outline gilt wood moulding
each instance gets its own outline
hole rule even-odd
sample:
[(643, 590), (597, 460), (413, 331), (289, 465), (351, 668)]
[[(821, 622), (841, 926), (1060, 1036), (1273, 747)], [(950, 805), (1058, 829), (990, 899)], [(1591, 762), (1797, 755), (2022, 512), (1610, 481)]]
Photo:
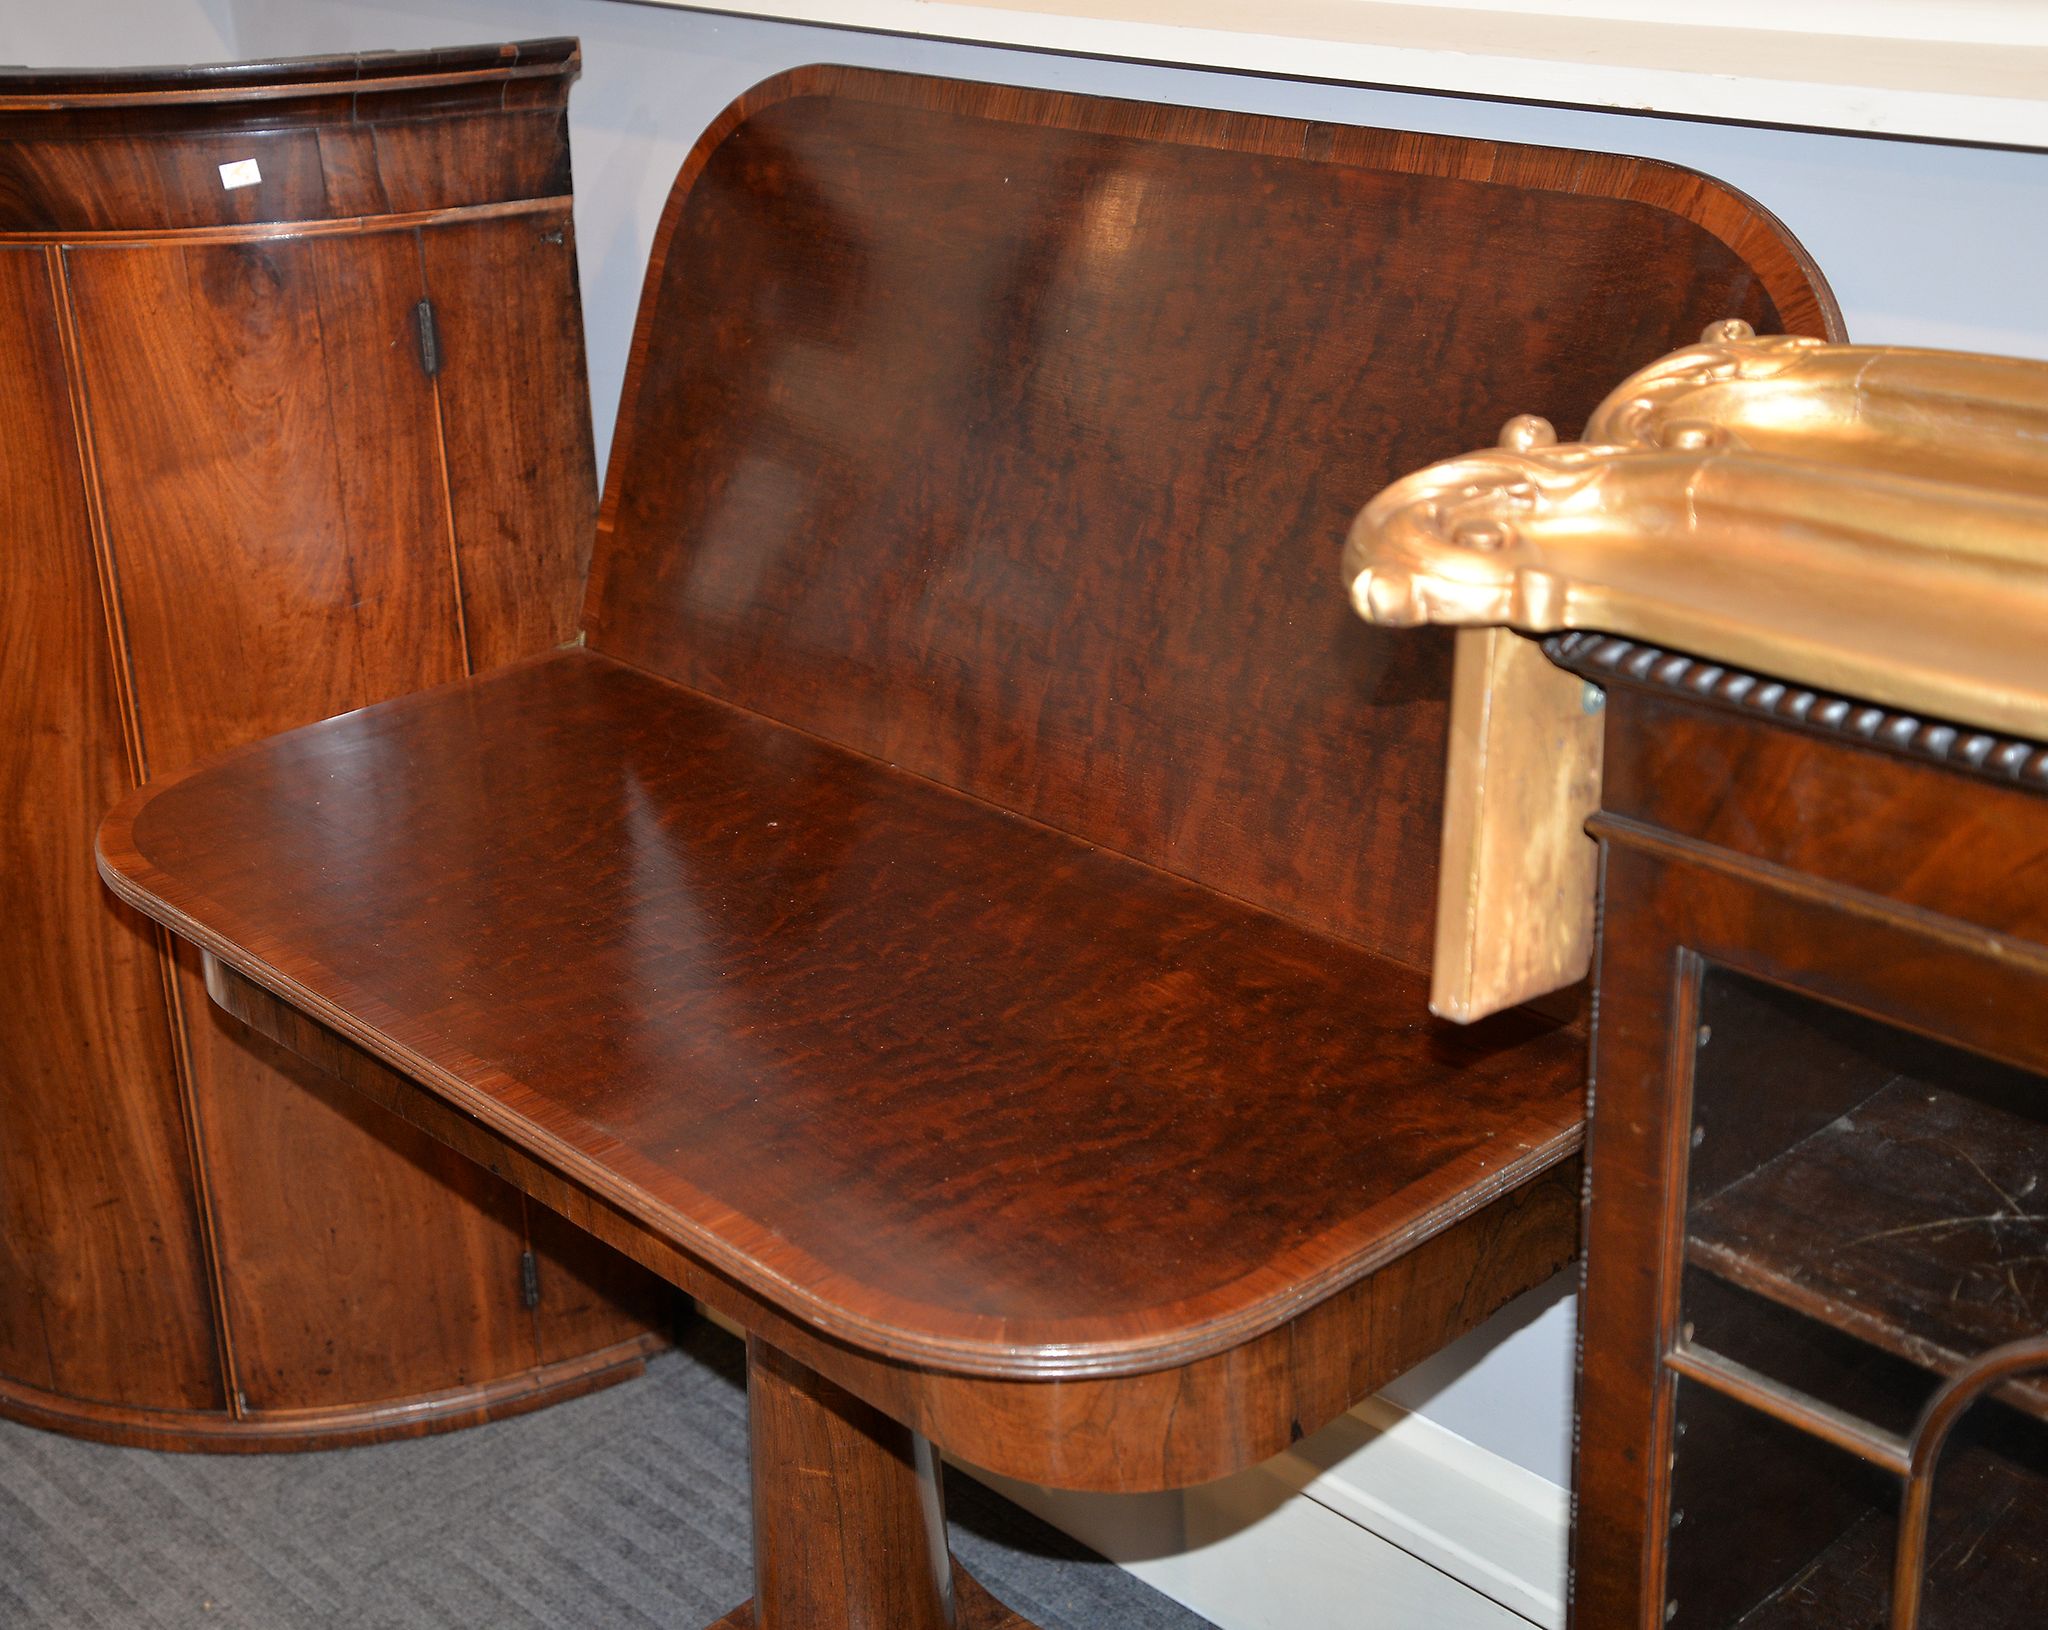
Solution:
[(91, 870), (93, 825), (125, 790), (240, 742), (549, 649), (574, 635), (595, 507), (571, 221), (565, 97), (579, 65), (573, 41), (511, 47), (165, 70), (0, 73), (0, 530), (0, 629), (9, 680), (0, 707), (0, 919), (0, 1405), (13, 1417), (124, 1442), (208, 1449), (329, 1444), (475, 1420), (635, 1372), (648, 1345), (651, 1285), (500, 1184), (221, 1014), (205, 1000), (197, 958), (103, 891)]
[(1599, 668), (1633, 678), (1662, 673), (1694, 690), (1814, 727), (1839, 725), (1976, 767), (2037, 778), (2048, 724), (2048, 570), (2037, 542), (2048, 525), (2041, 446), (2048, 433), (2048, 385), (2039, 366), (2016, 359), (1760, 335), (1733, 319), (1618, 385), (1570, 446), (1540, 417), (1510, 419), (1496, 447), (1439, 462), (1389, 485), (1356, 518), (1343, 565), (1354, 607), (1375, 625), (1461, 627), (1459, 718), (1470, 722), (1454, 733), (1433, 1005), (1448, 1017), (1475, 1018), (1583, 978), (1591, 955), (1594, 873), (1583, 824), (1599, 803), (1599, 691), (1577, 691), (1518, 635), (1563, 634), (1551, 650), (1591, 661), (1594, 630), (1609, 636)]
[(215, 1002), (724, 1312), (750, 1335), (757, 1597), (725, 1622), (788, 1630), (1016, 1623), (953, 1569), (937, 1517), (938, 1453), (1069, 1488), (1150, 1490), (1209, 1480), (1287, 1446), (1558, 1268), (1574, 1250), (1585, 1036), (1569, 1014), (1514, 1013), (1467, 1031), (1417, 1020), (1427, 970), (1451, 646), (1362, 628), (1328, 583), (1345, 516), (1398, 469), (1463, 445), (1532, 397), (1577, 425), (1610, 380), (1732, 308), (1763, 328), (1830, 333), (1829, 297), (1782, 228), (1717, 183), (1650, 163), (817, 67), (749, 92), (696, 145), (663, 214), (640, 310), (583, 618), (587, 645), (252, 745), (124, 800), (100, 838), (109, 885), (198, 950)]

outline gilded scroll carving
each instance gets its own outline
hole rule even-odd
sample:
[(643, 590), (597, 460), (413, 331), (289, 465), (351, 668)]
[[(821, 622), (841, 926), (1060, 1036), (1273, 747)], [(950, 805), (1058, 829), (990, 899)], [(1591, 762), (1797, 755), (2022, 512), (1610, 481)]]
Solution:
[(1774, 338), (1731, 341), (1678, 352), (1627, 381), (1592, 417), (1592, 433), (1615, 439), (1560, 446), (1514, 445), (1447, 460), (1391, 484), (1357, 518), (1344, 556), (1354, 607), (1374, 623), (1512, 627), (1531, 634), (1587, 628), (1631, 636), (1871, 700), (2031, 737), (2048, 737), (2048, 365)]
[[(1583, 442), (1562, 446), (1540, 418), (1510, 420), (1497, 447), (1442, 461), (1390, 484), (1356, 518), (1343, 557), (1354, 609), (1369, 622), (1541, 634), (1594, 630), (1866, 703), (1917, 730), (2048, 742), (2048, 363), (1755, 334), (1730, 321), (1627, 379), (1592, 415)], [(1581, 850), (1588, 789), (1556, 771), (1557, 748), (1532, 752), (1530, 742), (1575, 742), (1573, 762), (1598, 766), (1571, 688), (1541, 685), (1497, 643), (1483, 663), (1484, 684), (1521, 687), (1513, 700), (1482, 692), (1477, 648), (1462, 652), (1449, 761), (1434, 1005), (1445, 1015), (1470, 1020), (1576, 979), (1590, 950), (1592, 881)]]

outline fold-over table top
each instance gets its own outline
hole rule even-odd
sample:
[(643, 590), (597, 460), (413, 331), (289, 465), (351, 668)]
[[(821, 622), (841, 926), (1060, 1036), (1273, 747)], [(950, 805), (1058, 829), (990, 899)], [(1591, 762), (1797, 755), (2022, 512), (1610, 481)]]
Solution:
[(1579, 1139), (1584, 1044), (1578, 1035), (1519, 1017), (1468, 1032), (1429, 1021), (1419, 974), (1046, 828), (586, 652), (572, 652), (276, 737), (130, 801), (101, 835), (109, 881), (209, 950), (630, 1211), (666, 1239), (788, 1308), (878, 1351), (943, 1367), (1020, 1374), (1140, 1369), (1219, 1350), (1271, 1326), (1569, 1153)]

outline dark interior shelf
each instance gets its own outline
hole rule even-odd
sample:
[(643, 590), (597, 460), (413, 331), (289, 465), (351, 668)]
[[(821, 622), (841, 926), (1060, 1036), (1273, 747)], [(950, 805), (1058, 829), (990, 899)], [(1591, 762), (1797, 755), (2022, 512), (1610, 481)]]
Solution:
[[(1987, 1448), (1954, 1452), (1941, 1471), (1928, 1548), (1927, 1588), (1921, 1620), (1922, 1630), (2037, 1630), (2044, 1620), (2043, 1579), (2048, 1576), (2048, 1483)], [(1869, 1630), (1886, 1622), (1895, 1520), (1890, 1512), (1874, 1512), (1857, 1522), (1778, 1592), (1740, 1619), (1737, 1630)]]
[[(2048, 1328), (2048, 1128), (2013, 1093), (1966, 1093), (1903, 1076), (1694, 1209), (1687, 1242), (1690, 1262), (1714, 1275), (1936, 1373), (1952, 1373), (1985, 1348)], [(2009, 1384), (2000, 1397), (2048, 1420), (2048, 1377)]]

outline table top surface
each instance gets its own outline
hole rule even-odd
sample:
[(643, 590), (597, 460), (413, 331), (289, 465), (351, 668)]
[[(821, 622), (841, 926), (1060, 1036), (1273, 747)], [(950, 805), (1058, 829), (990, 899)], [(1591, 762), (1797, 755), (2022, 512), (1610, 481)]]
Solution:
[(1574, 1151), (1581, 1135), (1583, 1037), (1524, 1014), (1461, 1030), (1427, 1018), (1419, 972), (866, 757), (587, 651), (570, 651), (279, 736), (132, 796), (102, 828), (101, 870), (117, 893), (627, 1212), (662, 1238), (796, 1315), (884, 1355), (961, 1372), (1017, 1376), (1126, 1373), (1207, 1356), (1262, 1333)]

